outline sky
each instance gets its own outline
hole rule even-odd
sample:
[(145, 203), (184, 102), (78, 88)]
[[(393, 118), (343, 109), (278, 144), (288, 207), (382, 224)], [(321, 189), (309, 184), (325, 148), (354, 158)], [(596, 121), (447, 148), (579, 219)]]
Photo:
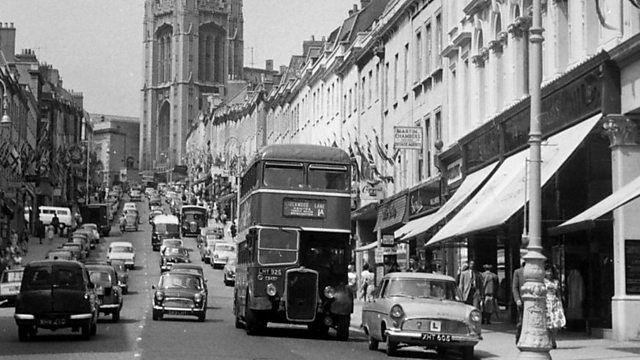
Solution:
[[(0, 0), (0, 23), (13, 23), (16, 28), (16, 53), (26, 48), (33, 49), (41, 62), (47, 62), (60, 70), (64, 88), (84, 93), (84, 107), (88, 112), (140, 117), (140, 90), (142, 86), (142, 22), (144, 14), (144, 0)], [(273, 59), (275, 68), (288, 64), (291, 56), (301, 53), (302, 43), (313, 35), (318, 39), (329, 34), (333, 29), (339, 26), (356, 0), (244, 0), (244, 24), (245, 66), (264, 68), (266, 59)]]

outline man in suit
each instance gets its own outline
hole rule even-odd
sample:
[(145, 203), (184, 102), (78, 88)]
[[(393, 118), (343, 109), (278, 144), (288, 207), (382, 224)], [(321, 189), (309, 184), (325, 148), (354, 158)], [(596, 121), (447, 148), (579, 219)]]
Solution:
[(523, 301), (521, 295), (521, 290), (525, 282), (523, 271), (526, 262), (522, 262), (522, 266), (514, 271), (512, 281), (512, 290), (513, 298), (517, 308), (518, 316), (516, 334), (516, 344), (518, 343), (521, 333), (522, 329), (523, 315)]
[(485, 271), (482, 273), (484, 300), (483, 302), (482, 323), (490, 324), (491, 314), (497, 311), (497, 293), (499, 285), (499, 280), (497, 274), (492, 272), (492, 265), (486, 263), (483, 267)]
[(463, 300), (467, 305), (472, 305), (478, 309), (481, 309), (481, 300), (483, 296), (482, 276), (480, 274), (475, 268), (475, 262), (470, 260), (468, 269), (461, 272), (459, 282), (459, 289), (462, 295)]

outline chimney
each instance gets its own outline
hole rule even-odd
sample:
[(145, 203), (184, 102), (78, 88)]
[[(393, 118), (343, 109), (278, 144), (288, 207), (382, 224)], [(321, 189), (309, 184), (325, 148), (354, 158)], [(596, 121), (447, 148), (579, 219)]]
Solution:
[(274, 60), (272, 59), (267, 59), (265, 65), (266, 70), (269, 71), (273, 71), (274, 64)]
[(348, 11), (349, 16), (351, 16), (357, 13), (358, 11), (358, 6), (357, 4), (353, 4), (353, 8), (349, 10), (349, 13)]
[(3, 23), (5, 24), (0, 23), (0, 49), (6, 58), (7, 62), (11, 63), (15, 61), (15, 42), (16, 30), (13, 25), (13, 23)]
[(287, 71), (287, 66), (283, 65), (281, 65), (280, 68), (280, 72), (278, 72), (282, 75), (286, 73), (285, 72)]

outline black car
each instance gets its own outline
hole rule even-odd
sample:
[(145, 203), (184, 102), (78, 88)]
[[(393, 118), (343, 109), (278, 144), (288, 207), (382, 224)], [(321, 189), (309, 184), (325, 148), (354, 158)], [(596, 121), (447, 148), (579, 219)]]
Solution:
[(206, 317), (207, 299), (207, 290), (202, 277), (198, 275), (180, 272), (170, 272), (162, 275), (157, 286), (152, 287), (155, 291), (153, 297), (153, 305), (152, 316), (153, 320), (160, 320), (166, 315), (191, 316), (196, 316), (200, 322), (204, 322)]
[(98, 306), (93, 284), (86, 268), (82, 263), (76, 261), (56, 260), (31, 261), (25, 268), (21, 284), (21, 288), (16, 301), (14, 318), (18, 327), (19, 341), (26, 341), (35, 336), (39, 328), (54, 330), (62, 328), (71, 328), (73, 332), (81, 331), (82, 337), (88, 340), (91, 336), (95, 335), (97, 330)]
[(160, 268), (161, 272), (163, 272), (171, 270), (173, 264), (178, 263), (190, 263), (189, 254), (186, 248), (177, 248), (167, 247), (162, 251), (160, 259)]
[(105, 264), (103, 265), (87, 265), (91, 281), (95, 287), (95, 292), (98, 299), (99, 309), (100, 313), (111, 315), (114, 323), (120, 320), (120, 314), (123, 304), (123, 299), (122, 290), (118, 284), (118, 278), (115, 269), (110, 265)]
[(128, 279), (129, 277), (128, 270), (124, 262), (120, 260), (112, 260), (111, 263), (117, 274), (118, 284), (122, 290), (123, 295), (128, 293)]

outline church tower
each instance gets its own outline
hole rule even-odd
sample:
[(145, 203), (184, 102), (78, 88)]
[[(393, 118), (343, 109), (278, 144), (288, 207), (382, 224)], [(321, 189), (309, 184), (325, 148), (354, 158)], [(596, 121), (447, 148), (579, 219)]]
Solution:
[(145, 0), (145, 15), (143, 25), (143, 44), (144, 54), (143, 75), (144, 81), (141, 98), (140, 163), (143, 170), (165, 168), (184, 163), (186, 137), (201, 108), (208, 106), (202, 94), (213, 94), (223, 100), (227, 94), (227, 80), (242, 79), (243, 59), (243, 29), (242, 0)]

